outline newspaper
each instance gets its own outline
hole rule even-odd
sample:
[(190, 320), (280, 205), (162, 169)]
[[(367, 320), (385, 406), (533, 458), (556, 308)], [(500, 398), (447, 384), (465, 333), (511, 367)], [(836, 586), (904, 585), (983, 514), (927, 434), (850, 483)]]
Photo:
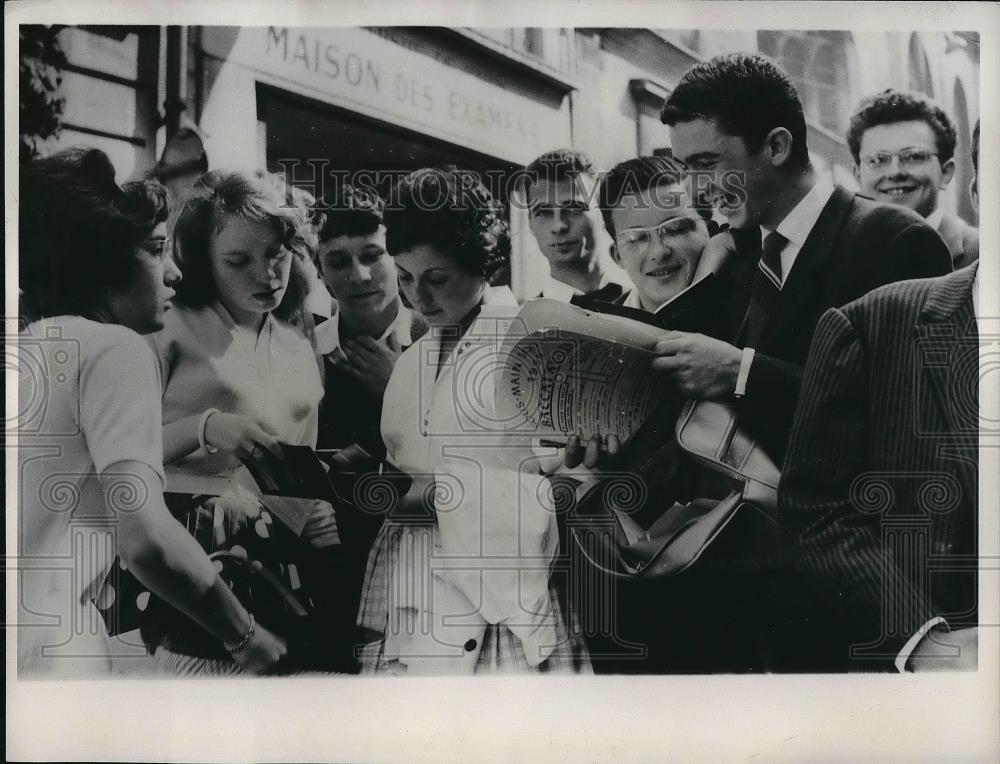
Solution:
[(543, 438), (563, 438), (572, 433), (617, 433), (624, 444), (669, 395), (669, 385), (657, 384), (650, 370), (656, 342), (664, 336), (665, 330), (619, 316), (609, 315), (549, 299), (538, 299), (527, 302), (511, 324), (502, 346), (496, 393), (497, 410), (509, 429)]

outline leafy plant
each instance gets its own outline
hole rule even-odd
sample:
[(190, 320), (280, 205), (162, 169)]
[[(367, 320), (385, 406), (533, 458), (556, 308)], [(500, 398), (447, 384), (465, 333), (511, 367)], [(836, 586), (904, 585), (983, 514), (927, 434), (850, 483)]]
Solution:
[(58, 136), (65, 103), (65, 99), (60, 92), (63, 67), (68, 63), (57, 36), (59, 28), (39, 25), (20, 25), (19, 30), (19, 104), (20, 160), (24, 161), (45, 153), (46, 148), (52, 139)]

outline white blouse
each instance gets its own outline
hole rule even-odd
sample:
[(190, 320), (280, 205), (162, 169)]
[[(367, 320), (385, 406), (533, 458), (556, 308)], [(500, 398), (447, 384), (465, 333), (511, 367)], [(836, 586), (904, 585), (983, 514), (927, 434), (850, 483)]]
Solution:
[[(258, 334), (235, 324), (224, 307), (217, 302), (201, 309), (175, 305), (167, 314), (164, 329), (147, 337), (156, 354), (163, 385), (163, 423), (168, 424), (212, 408), (228, 413), (256, 416), (272, 428), (280, 440), (289, 444), (315, 446), (318, 429), (318, 408), (323, 392), (317, 360), (308, 341), (297, 329), (269, 314)], [(236, 457), (223, 453), (211, 455), (199, 449), (177, 462), (177, 469), (204, 474), (220, 474), (234, 471), (240, 466)]]
[(390, 582), (390, 626), (386, 641), (386, 657), (427, 673), (472, 672), (487, 624), (504, 624), (520, 640), (529, 664), (536, 665), (550, 655), (556, 643), (556, 615), (552, 612), (549, 590), (550, 565), (559, 547), (551, 490), (547, 480), (538, 473), (529, 438), (507, 433), (495, 413), (494, 398), (498, 352), (511, 319), (519, 310), (509, 288), (489, 289), (482, 312), (437, 371), (442, 339), (437, 331), (430, 332), (403, 353), (387, 385), (381, 429), (391, 463), (417, 479), (434, 480), (435, 525), (431, 528), (407, 527), (401, 540), (399, 557)]
[[(17, 645), (20, 672), (67, 676), (110, 671), (106, 626), (91, 602), (107, 576), (117, 551), (116, 514), (138, 505), (146, 496), (119, 490), (108, 507), (98, 477), (121, 462), (139, 462), (151, 468), (162, 480), (144, 488), (150, 493), (163, 491), (161, 416), (155, 361), (144, 339), (126, 327), (95, 322), (76, 316), (59, 316), (31, 324), (18, 337), (16, 350), (19, 372), (18, 454), (19, 522), (19, 587)], [(114, 590), (106, 586), (100, 596), (114, 597)]]

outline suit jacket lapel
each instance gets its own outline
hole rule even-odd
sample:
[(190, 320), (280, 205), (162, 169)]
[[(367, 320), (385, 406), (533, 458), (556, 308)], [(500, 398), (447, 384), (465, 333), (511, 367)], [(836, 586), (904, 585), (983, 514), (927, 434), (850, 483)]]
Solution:
[(798, 313), (822, 286), (824, 268), (831, 255), (838, 234), (855, 196), (845, 189), (838, 186), (824, 207), (797, 256), (794, 264), (783, 285), (773, 313), (769, 318), (761, 339), (761, 345), (765, 347), (773, 337), (786, 327), (793, 324)]
[(917, 322), (916, 333), (919, 341), (930, 352), (918, 355), (919, 372), (930, 390), (938, 410), (948, 424), (950, 433), (975, 436), (978, 430), (978, 357), (979, 349), (977, 325), (972, 298), (972, 287), (978, 263), (941, 278), (927, 299)]

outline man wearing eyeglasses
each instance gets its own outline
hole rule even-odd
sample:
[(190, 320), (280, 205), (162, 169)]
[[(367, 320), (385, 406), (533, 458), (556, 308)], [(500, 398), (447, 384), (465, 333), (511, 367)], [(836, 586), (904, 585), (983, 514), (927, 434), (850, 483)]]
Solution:
[(956, 270), (978, 259), (979, 239), (978, 230), (956, 216), (946, 212), (941, 203), (941, 194), (951, 182), (955, 173), (956, 129), (950, 118), (939, 106), (921, 94), (888, 89), (861, 102), (851, 119), (847, 139), (855, 161), (855, 175), (863, 192), (877, 201), (905, 206), (923, 216), (938, 232), (949, 248)]
[[(646, 674), (679, 673), (745, 673), (763, 669), (757, 649), (757, 627), (748, 591), (753, 584), (745, 574), (712, 568), (689, 571), (679, 578), (638, 583), (608, 575), (607, 571), (571, 556), (571, 595), (596, 673)], [(605, 227), (612, 240), (610, 253), (635, 286), (614, 301), (625, 307), (653, 313), (686, 289), (699, 276), (699, 264), (717, 226), (707, 205), (698, 205), (696, 192), (682, 162), (667, 156), (642, 156), (619, 163), (602, 177), (597, 197)], [(643, 467), (621, 462), (614, 470), (637, 469), (646, 493), (641, 506), (633, 507), (635, 520), (645, 528), (675, 502), (689, 499), (698, 470), (668, 437), (684, 399), (679, 395), (674, 398), (675, 414), (659, 413), (665, 423), (659, 447), (646, 457)], [(601, 454), (592, 465), (581, 455), (585, 467), (601, 469)], [(650, 373), (650, 384), (658, 382)]]
[(691, 284), (714, 224), (710, 209), (696, 207), (683, 165), (670, 157), (645, 156), (623, 162), (612, 169), (601, 182), (599, 197), (605, 227), (613, 239), (610, 252), (613, 260), (625, 271), (635, 288), (622, 295), (618, 302), (628, 307), (655, 312)]

